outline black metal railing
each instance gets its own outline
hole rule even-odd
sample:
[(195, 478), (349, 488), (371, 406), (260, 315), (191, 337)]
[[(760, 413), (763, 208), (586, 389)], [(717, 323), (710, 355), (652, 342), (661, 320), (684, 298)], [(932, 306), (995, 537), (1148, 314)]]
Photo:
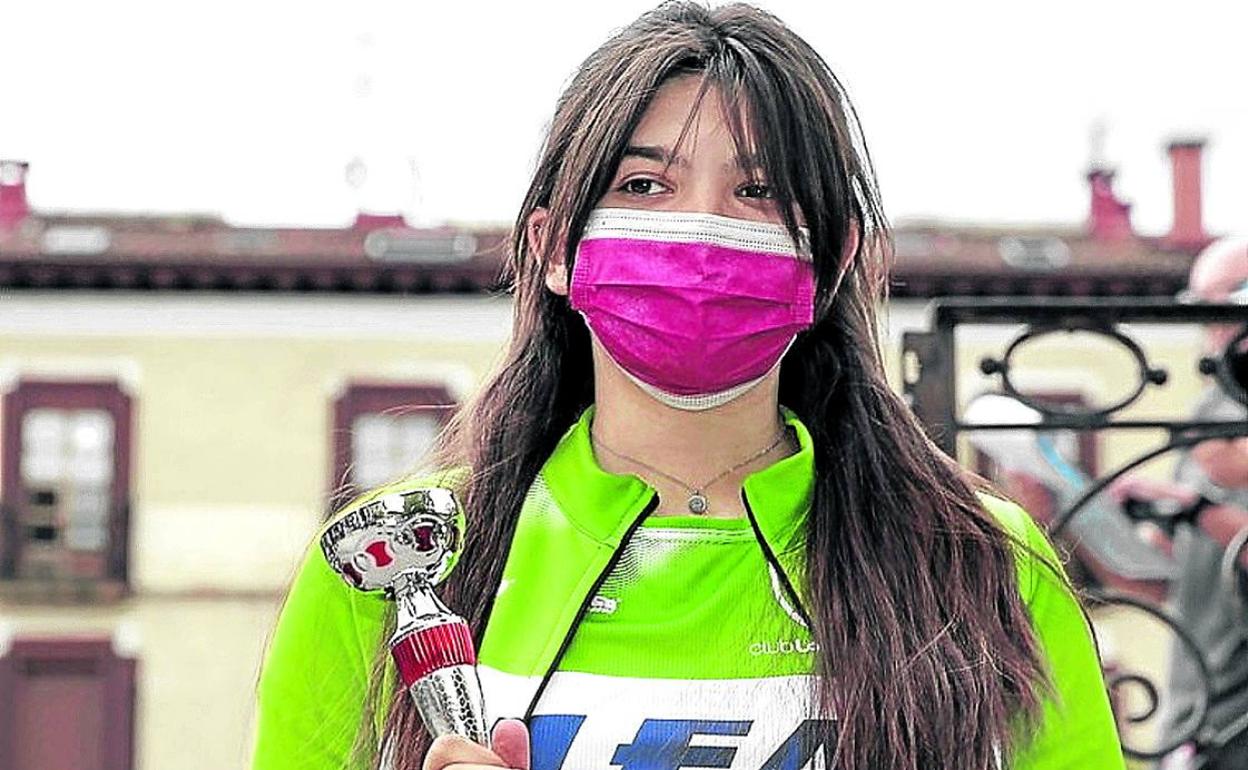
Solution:
[[(937, 445), (956, 458), (959, 435), (999, 431), (1054, 435), (1055, 431), (1110, 433), (1132, 432), (1140, 441), (1139, 453), (1097, 478), (1087, 478), (1078, 495), (1064, 501), (1049, 524), (1050, 535), (1056, 539), (1078, 525), (1103, 499), (1112, 484), (1150, 461), (1212, 439), (1248, 436), (1248, 305), (1182, 303), (1170, 298), (1128, 299), (1090, 299), (994, 297), (941, 299), (931, 303), (927, 330), (902, 334), (903, 394)], [(1226, 745), (1248, 731), (1248, 717), (1215, 727), (1209, 723), (1209, 705), (1226, 690), (1225, 682), (1216, 688), (1205, 653), (1181, 620), (1157, 602), (1133, 593), (1093, 589), (1094, 604), (1144, 614), (1173, 636), (1172, 656), (1187, 656), (1203, 689), (1182, 726), (1164, 731), (1148, 746), (1133, 745), (1124, 734), (1124, 750), (1131, 758), (1156, 759), (1192, 741), (1198, 749), (1197, 767), (1216, 759)], [(1123, 395), (1105, 404), (1078, 405), (1054, 404), (1020, 386), (1017, 376), (1026, 363), (1019, 361), (1021, 351), (1050, 337), (1072, 333), (1088, 335), (1124, 354), (1131, 370), (1112, 373), (1125, 383)], [(1191, 403), (1166, 403), (1176, 413), (1154, 416), (1159, 399), (1151, 400), (1147, 417), (1125, 415), (1149, 393), (1166, 386), (1174, 373), (1151, 358), (1138, 323), (1158, 328), (1188, 326), (1194, 341), (1205, 324), (1235, 324), (1241, 328), (1217, 355), (1205, 354), (1200, 344), (1168, 351), (1172, 360), (1176, 352), (1187, 372), (1245, 406), (1245, 419), (1218, 421), (1188, 419)], [(958, 367), (969, 346), (983, 347), (985, 337), (1000, 341), (1002, 334), (1010, 341), (999, 351), (979, 360), (979, 372), (993, 385), (988, 390), (1025, 405), (1029, 419), (966, 419), (965, 370)], [(1166, 689), (1139, 672), (1106, 671), (1106, 680), (1112, 694), (1131, 689), (1142, 696), (1143, 706), (1118, 715), (1120, 724), (1140, 725), (1156, 718), (1167, 696)], [(1247, 526), (1229, 544), (1223, 566), (1230, 591), (1243, 592), (1237, 562), (1248, 541)], [(1175, 510), (1159, 507), (1132, 510), (1133, 521), (1144, 517), (1171, 534), (1176, 526)], [(973, 343), (975, 329), (997, 328)], [(1150, 444), (1149, 431), (1162, 433), (1165, 439)], [(1044, 377), (1046, 367), (1041, 365), (1028, 382)]]

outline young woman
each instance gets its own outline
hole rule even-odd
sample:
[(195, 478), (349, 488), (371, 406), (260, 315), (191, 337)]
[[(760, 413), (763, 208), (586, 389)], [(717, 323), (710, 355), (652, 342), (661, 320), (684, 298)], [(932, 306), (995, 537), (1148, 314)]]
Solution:
[(344, 514), (379, 496), (434, 483), (455, 487), (469, 517), (465, 553), (440, 595), (475, 628), (489, 720), (499, 722), (492, 751), (452, 737), (431, 743), (386, 664), (387, 602), (349, 589), (311, 548), (283, 610), (260, 683), (256, 768), (350, 766), (467, 770), (476, 767), (786, 770), (815, 767), (867, 770), (1122, 768), (1121, 756), (1089, 626), (1046, 538), (1018, 506), (989, 494), (933, 445), (886, 381), (877, 344), (876, 308), (884, 296), (889, 235), (867, 154), (844, 90), (816, 52), (772, 16), (742, 4), (714, 9), (679, 1), (661, 6), (618, 33), (584, 63), (560, 100), (516, 227), (509, 269), (515, 300), (514, 334), (504, 362), (443, 435), (439, 474), (397, 482), (347, 505)]

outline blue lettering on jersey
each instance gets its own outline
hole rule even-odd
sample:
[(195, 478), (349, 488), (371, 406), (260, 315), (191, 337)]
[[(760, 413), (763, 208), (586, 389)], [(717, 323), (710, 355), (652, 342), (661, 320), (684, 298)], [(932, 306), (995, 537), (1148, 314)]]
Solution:
[(812, 759), (816, 751), (824, 745), (819, 731), (834, 724), (834, 720), (813, 720), (809, 719), (802, 722), (794, 732), (764, 763), (760, 770), (798, 770), (806, 766)]
[(582, 715), (538, 715), (532, 717), (529, 722), (531, 751), (531, 770), (559, 770), (562, 766), (573, 741), (586, 717)]
[[(610, 762), (624, 770), (680, 770), (684, 768), (730, 768), (737, 751), (735, 747), (690, 745), (697, 735), (746, 736), (753, 721), (646, 719), (639, 728), (632, 743), (618, 745)], [(530, 720), (532, 770), (562, 770), (573, 742), (586, 719), (586, 715), (535, 715)], [(835, 724), (835, 720), (808, 720), (802, 722), (768, 758), (758, 770), (800, 770), (807, 767), (819, 749), (825, 748), (820, 733)]]
[(729, 768), (736, 753), (736, 748), (720, 746), (694, 746), (689, 744), (695, 735), (746, 735), (753, 721), (646, 719), (639, 729), (632, 743), (618, 745), (609, 764), (621, 766), (621, 770), (678, 770), (685, 767), (708, 768)]

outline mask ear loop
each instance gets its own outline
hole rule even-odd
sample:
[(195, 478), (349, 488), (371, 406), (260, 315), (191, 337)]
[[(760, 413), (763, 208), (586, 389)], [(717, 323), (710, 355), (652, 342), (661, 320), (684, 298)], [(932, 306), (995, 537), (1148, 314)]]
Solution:
[(861, 228), (858, 221), (851, 218), (849, 234), (842, 249), (841, 258), (835, 282), (829, 295), (830, 301), (834, 301), (846, 274), (850, 271), (852, 264), (856, 259), (856, 255), (861, 242)]
[[(575, 246), (571, 251), (572, 267), (567, 271), (568, 281), (568, 292), (566, 297), (570, 308), (576, 311), (583, 319), (588, 329), (588, 321), (583, 311), (576, 305), (576, 299), (581, 293), (584, 281), (584, 274), (589, 268), (587, 264), (583, 269), (582, 265), (584, 261), (581, 257), (580, 249), (585, 237), (585, 232), (588, 228), (588, 224), (582, 231), (578, 238)], [(578, 281), (579, 276), (582, 280)]]

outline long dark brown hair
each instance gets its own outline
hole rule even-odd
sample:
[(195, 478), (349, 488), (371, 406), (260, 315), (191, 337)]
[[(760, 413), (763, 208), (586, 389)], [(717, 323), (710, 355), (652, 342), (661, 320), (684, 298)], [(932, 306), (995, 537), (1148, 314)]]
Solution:
[[(1035, 726), (1050, 682), (1016, 582), (1016, 543), (976, 499), (978, 483), (936, 447), (886, 380), (878, 344), (876, 307), (886, 296), (891, 237), (857, 116), (836, 76), (810, 46), (769, 13), (739, 3), (712, 9), (690, 2), (670, 2), (642, 16), (591, 54), (560, 97), (534, 176), (515, 224), (504, 278), (514, 297), (514, 330), (503, 363), (441, 435), (438, 465), (473, 469), (459, 490), (470, 521), (464, 556), (442, 595), (468, 619), (481, 641), (525, 495), (564, 431), (593, 400), (590, 341), (582, 319), (543, 282), (548, 263), (561, 252), (570, 267), (586, 217), (607, 190), (628, 140), (658, 87), (674, 76), (693, 73), (722, 96), (734, 141), (759, 159), (786, 225), (796, 239), (798, 211), (809, 228), (817, 278), (816, 323), (798, 337), (781, 366), (780, 399), (810, 428), (818, 471), (806, 531), (806, 604), (818, 646), (816, 714), (836, 714), (823, 741), (828, 765), (851, 770), (989, 769)], [(402, 687), (383, 704), (384, 638), (356, 751), (377, 766), (383, 753), (397, 770), (419, 769), (429, 740)], [(544, 254), (526, 240), (526, 222), (537, 207), (546, 207), (553, 230)], [(862, 236), (842, 277), (841, 257), (855, 227)], [(370, 726), (385, 713), (382, 737)]]

